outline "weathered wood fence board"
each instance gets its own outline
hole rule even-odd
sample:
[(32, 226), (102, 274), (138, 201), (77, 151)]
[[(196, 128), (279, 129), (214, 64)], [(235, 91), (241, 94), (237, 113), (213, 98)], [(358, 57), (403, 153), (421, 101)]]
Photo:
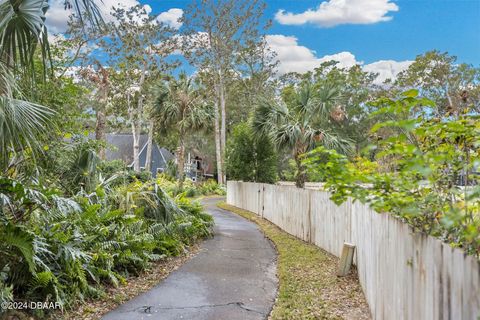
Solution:
[(357, 245), (354, 260), (358, 270), (359, 278), (374, 319), (446, 319), (455, 320), (460, 319), (477, 320), (480, 315), (480, 264), (474, 257), (465, 255), (461, 250), (452, 248), (435, 238), (420, 234), (414, 234), (409, 226), (387, 214), (378, 214), (368, 207), (360, 203), (348, 201), (340, 206), (336, 206), (329, 198), (329, 192), (311, 189), (299, 189), (289, 185), (274, 185), (229, 181), (227, 185), (227, 203), (251, 211), (265, 218), (289, 233), (303, 240), (313, 243), (339, 257), (344, 241)]

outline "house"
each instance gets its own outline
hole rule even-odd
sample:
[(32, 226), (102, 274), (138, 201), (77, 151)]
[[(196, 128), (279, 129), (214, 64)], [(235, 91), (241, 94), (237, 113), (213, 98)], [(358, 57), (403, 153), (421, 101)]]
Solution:
[[(107, 134), (106, 137), (107, 142), (106, 157), (107, 160), (123, 160), (128, 167), (133, 167), (133, 136), (130, 134)], [(158, 146), (154, 141), (152, 147), (152, 153), (150, 169), (154, 177), (157, 172), (162, 172), (166, 169), (168, 161), (175, 159), (174, 155), (166, 149)], [(145, 169), (146, 163), (147, 147), (148, 135), (140, 135), (140, 153), (139, 158), (141, 167)]]
[(210, 158), (206, 155), (194, 147), (189, 153), (188, 151), (187, 157), (185, 163), (185, 170), (186, 176), (194, 181), (198, 181), (202, 179), (214, 178), (214, 167)]

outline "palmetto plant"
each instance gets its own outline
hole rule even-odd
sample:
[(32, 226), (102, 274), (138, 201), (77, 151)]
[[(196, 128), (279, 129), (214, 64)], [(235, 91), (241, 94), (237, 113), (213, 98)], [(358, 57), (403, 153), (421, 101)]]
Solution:
[[(184, 252), (184, 247), (196, 239), (210, 235), (211, 217), (202, 212), (201, 206), (181, 197), (172, 199), (153, 183), (136, 182), (119, 187), (108, 186), (114, 178), (103, 181), (97, 185), (94, 192), (87, 194), (83, 191), (71, 198), (64, 198), (57, 194), (58, 190), (36, 185), (27, 186), (17, 180), (0, 177), (0, 301), (9, 301), (13, 299), (36, 301), (57, 301), (66, 307), (87, 297), (97, 296), (103, 282), (116, 285), (124, 281), (127, 276), (145, 269), (150, 263), (163, 257)], [(0, 319), (4, 315), (0, 309)]]
[(179, 184), (181, 189), (184, 179), (185, 147), (185, 141), (186, 135), (201, 129), (209, 128), (213, 121), (213, 107), (208, 103), (199, 87), (193, 79), (182, 73), (177, 80), (172, 78), (170, 81), (161, 83), (157, 88), (154, 109), (154, 116), (158, 119), (160, 130), (167, 131), (177, 131), (179, 138), (179, 143), (177, 163), (178, 169)]
[(265, 100), (261, 101), (256, 108), (252, 124), (254, 131), (260, 134), (271, 136), (272, 140), (281, 148), (287, 148), (291, 150), (297, 166), (296, 185), (302, 189), (307, 178), (305, 168), (301, 162), (302, 155), (311, 150), (318, 144), (345, 152), (349, 152), (351, 146), (350, 142), (338, 136), (331, 130), (332, 116), (332, 110), (336, 109), (335, 103), (339, 94), (338, 89), (330, 85), (317, 88), (307, 82), (295, 90), (288, 102)]
[[(48, 33), (45, 23), (46, 21), (46, 13), (48, 9), (48, 0), (0, 0), (0, 60), (8, 66), (23, 67), (28, 69), (33, 72), (33, 56), (38, 47), (41, 51), (45, 63), (49, 56)], [(100, 26), (103, 22), (98, 6), (93, 0), (65, 0), (65, 8), (72, 8), (76, 16), (82, 22), (88, 22), (95, 26)]]
[[(36, 231), (38, 221), (45, 218), (44, 213), (48, 211), (48, 219), (64, 219), (68, 216), (80, 210), (80, 206), (73, 200), (59, 196), (52, 190), (45, 189), (40, 185), (25, 186), (20, 181), (6, 178), (0, 178), (0, 273), (5, 275), (1, 282), (13, 284), (15, 288), (29, 288), (34, 283), (38, 284), (43, 283), (50, 271), (48, 260), (55, 260), (50, 247)], [(13, 287), (1, 283), (0, 287)], [(30, 226), (31, 221), (35, 221), (34, 227)]]
[(13, 153), (27, 149), (34, 151), (38, 149), (41, 144), (42, 137), (45, 137), (46, 129), (51, 123), (49, 119), (54, 112), (47, 108), (21, 99), (21, 95), (15, 83), (15, 78), (12, 72), (4, 65), (0, 61), (0, 172), (8, 167), (8, 161)]
[[(7, 166), (11, 153), (28, 148), (34, 151), (40, 144), (40, 138), (45, 132), (50, 123), (49, 119), (52, 115), (52, 111), (48, 108), (23, 100), (16, 84), (16, 76), (19, 71), (26, 75), (35, 73), (34, 58), (37, 49), (42, 53), (43, 64), (47, 69), (49, 57), (48, 32), (45, 23), (45, 15), (48, 9), (48, 0), (0, 0), (0, 166), (0, 170)], [(73, 8), (76, 15), (81, 21), (88, 21), (97, 27), (103, 22), (98, 8), (93, 0), (67, 0), (65, 4), (66, 8)]]

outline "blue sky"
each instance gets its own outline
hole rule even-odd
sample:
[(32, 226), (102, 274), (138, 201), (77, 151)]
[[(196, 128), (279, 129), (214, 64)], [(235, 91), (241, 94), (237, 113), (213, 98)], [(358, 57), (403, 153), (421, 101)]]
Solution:
[[(331, 59), (338, 60), (342, 66), (348, 67), (356, 63), (363, 65), (366, 70), (383, 73), (385, 77), (393, 77), (400, 71), (406, 68), (416, 55), (435, 49), (448, 52), (458, 57), (458, 61), (480, 66), (480, 0), (298, 0), (294, 1), (280, 0), (269, 0), (265, 14), (265, 19), (273, 19), (273, 26), (269, 31), (267, 40), (273, 49), (277, 51), (280, 62), (280, 73), (291, 71), (303, 72), (312, 69), (323, 61)], [(190, 3), (186, 0), (104, 0), (105, 6), (114, 5), (119, 1), (126, 6), (140, 2), (150, 7), (153, 14), (159, 15), (164, 22), (175, 24), (183, 9)], [(53, 31), (62, 24), (59, 13), (63, 8), (63, 0), (53, 0), (50, 16)], [(56, 12), (55, 2), (59, 4)]]
[[(399, 61), (413, 59), (416, 55), (429, 50), (436, 49), (456, 55), (464, 62), (480, 65), (480, 0), (402, 0), (393, 2), (399, 7), (398, 12), (390, 12), (391, 20), (364, 25), (353, 24), (324, 28), (310, 24), (289, 26), (281, 24), (275, 21), (271, 33), (277, 34), (294, 35), (298, 38), (300, 43), (316, 51), (319, 56), (344, 51), (352, 52), (358, 59), (369, 63), (379, 60), (393, 59)], [(273, 17), (276, 11), (280, 9), (296, 12), (301, 12), (307, 9), (316, 7), (321, 1), (270, 1), (267, 15)]]
[[(294, 25), (283, 25), (278, 22), (274, 18), (278, 10), (285, 10), (289, 12), (299, 13), (318, 7), (321, 2), (328, 2), (317, 0), (300, 0), (294, 1), (280, 0), (266, 1), (268, 6), (265, 15), (265, 19), (274, 19), (270, 34), (280, 34), (297, 37), (299, 43), (315, 51), (318, 56), (329, 55), (344, 51), (352, 52), (358, 58), (367, 63), (382, 60), (390, 59), (399, 61), (413, 59), (416, 55), (429, 50), (436, 49), (454, 54), (463, 62), (480, 65), (480, 0), (407, 0), (389, 1), (398, 5), (398, 11), (386, 14), (393, 18), (389, 21), (378, 22), (366, 25), (348, 24), (325, 28), (314, 24)], [(150, 5), (154, 12), (159, 13), (174, 8), (184, 8), (189, 2), (184, 0), (176, 1), (141, 1)]]

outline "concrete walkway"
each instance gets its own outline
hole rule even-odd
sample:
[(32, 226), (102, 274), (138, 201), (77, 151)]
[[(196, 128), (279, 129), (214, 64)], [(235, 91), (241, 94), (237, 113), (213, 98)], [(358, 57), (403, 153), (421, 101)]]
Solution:
[(266, 319), (274, 303), (278, 281), (276, 277), (276, 253), (271, 243), (263, 235), (256, 225), (230, 212), (217, 208), (214, 204), (220, 199), (209, 199), (204, 201), (205, 209), (214, 216), (216, 225), (214, 238), (207, 240), (202, 244), (200, 252), (151, 290), (131, 300), (105, 315), (102, 319), (107, 320), (165, 319), (231, 320)]

